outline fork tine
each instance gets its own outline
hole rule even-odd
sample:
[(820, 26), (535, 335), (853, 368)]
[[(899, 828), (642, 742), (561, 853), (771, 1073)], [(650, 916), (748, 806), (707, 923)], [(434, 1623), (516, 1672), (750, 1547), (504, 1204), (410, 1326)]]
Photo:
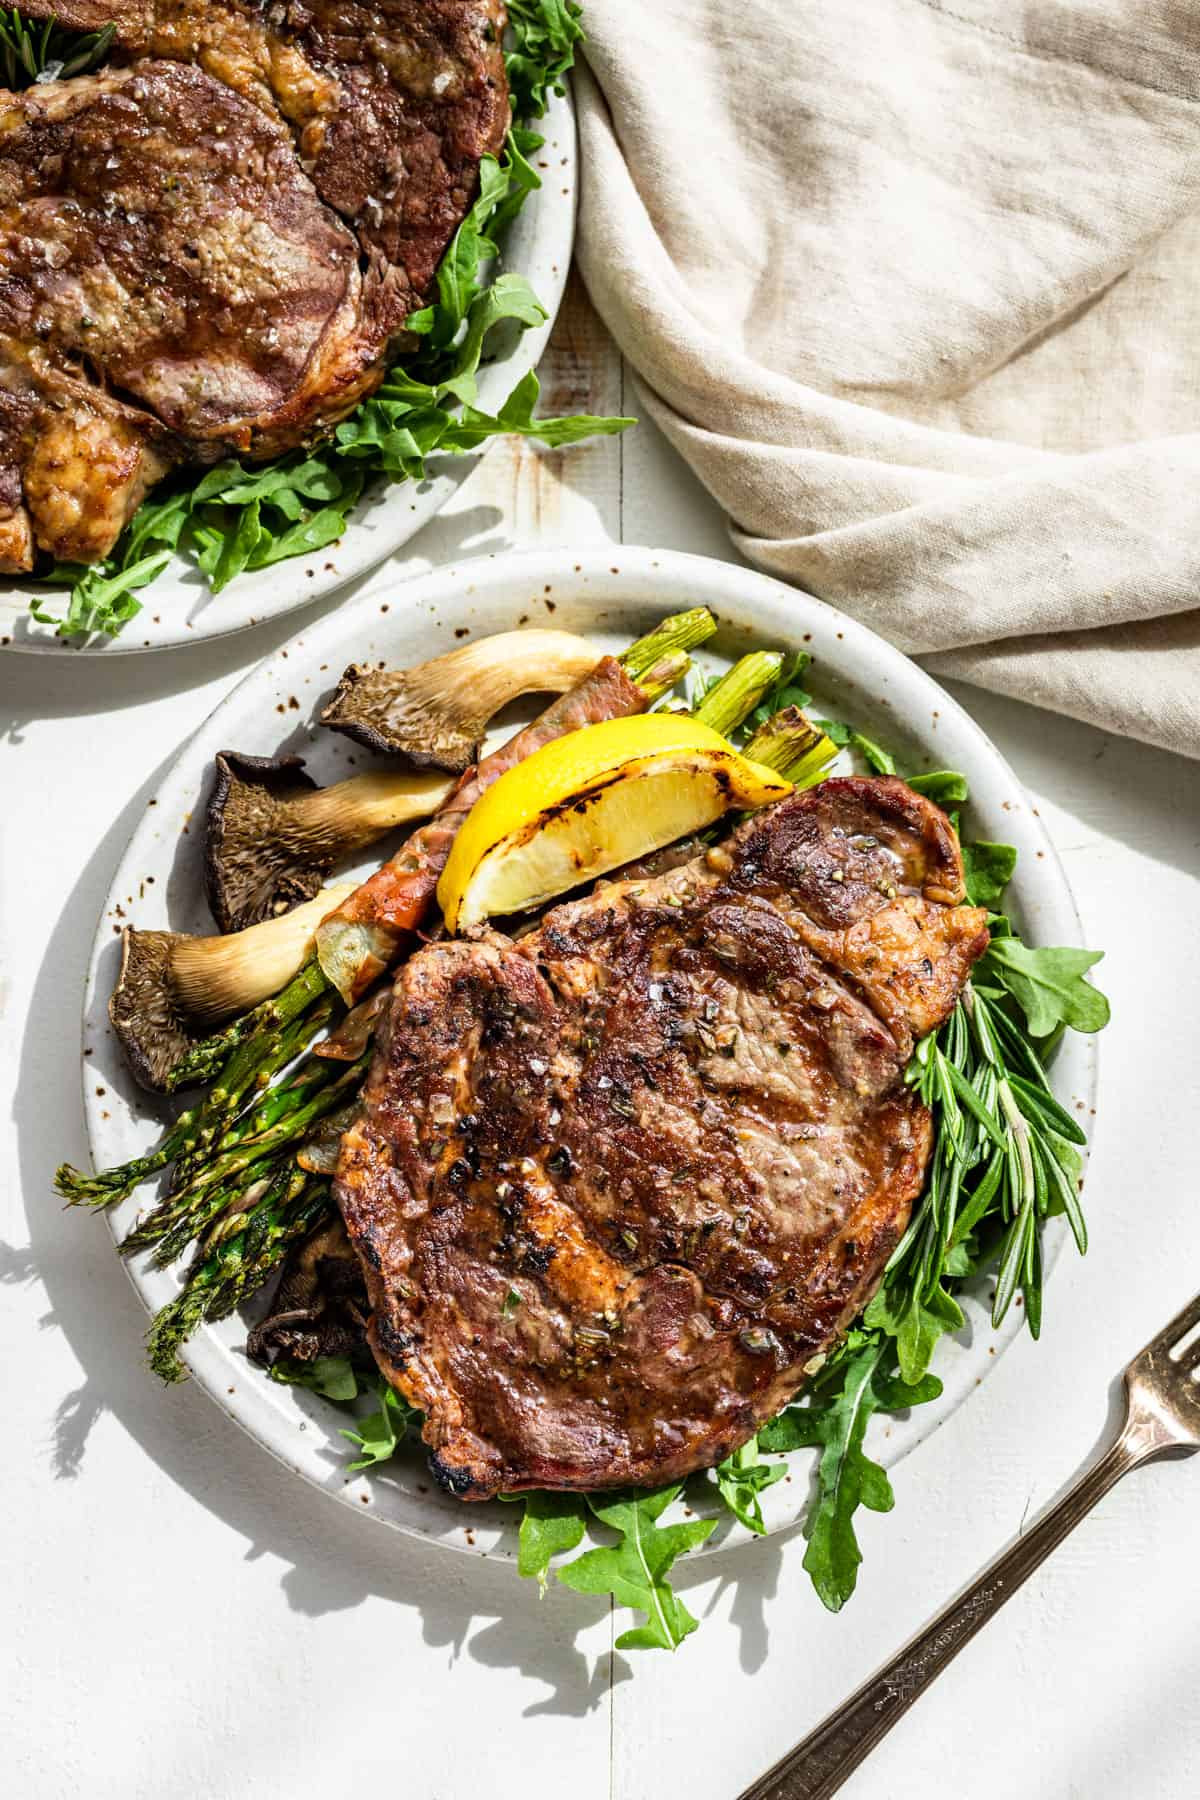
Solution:
[(1197, 1294), (1183, 1310), (1145, 1347), (1147, 1351), (1170, 1351), (1177, 1342), (1200, 1323), (1200, 1294)]

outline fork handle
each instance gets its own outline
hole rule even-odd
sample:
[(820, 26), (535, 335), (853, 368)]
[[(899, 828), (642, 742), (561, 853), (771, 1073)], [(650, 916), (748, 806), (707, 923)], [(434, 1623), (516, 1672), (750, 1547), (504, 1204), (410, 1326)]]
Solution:
[(823, 1800), (834, 1794), (919, 1695), (1110, 1488), (1148, 1454), (1146, 1448), (1123, 1434), (1069, 1491), (891, 1661), (765, 1775), (744, 1791), (739, 1800)]

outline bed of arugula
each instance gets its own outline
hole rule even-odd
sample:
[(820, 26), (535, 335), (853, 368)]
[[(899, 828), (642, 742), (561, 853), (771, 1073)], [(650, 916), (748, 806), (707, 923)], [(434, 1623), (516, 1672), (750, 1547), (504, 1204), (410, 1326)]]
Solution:
[[(526, 122), (543, 117), (551, 93), (560, 93), (583, 33), (575, 0), (509, 0), (508, 73), (514, 120), (500, 158), (486, 157), (481, 166), (479, 196), (441, 260), (434, 300), (406, 321), (421, 346), (392, 367), (381, 389), (358, 406), (328, 440), (258, 466), (227, 460), (205, 471), (191, 468), (163, 484), (138, 510), (107, 560), (87, 567), (59, 563), (44, 579), (67, 592), (65, 609), (35, 598), (30, 615), (66, 638), (100, 633), (115, 638), (142, 608), (138, 596), (180, 551), (193, 557), (215, 595), (241, 574), (321, 550), (342, 537), (353, 510), (371, 485), (425, 479), (431, 455), (474, 453), (491, 437), (514, 434), (554, 447), (625, 429), (633, 420), (582, 415), (535, 419), (540, 384), (532, 371), (519, 382), (495, 416), (477, 408), (477, 375), (498, 326), (522, 332), (545, 321), (547, 314), (526, 279), (514, 270), (492, 275), (507, 229), (541, 182), (531, 160), (545, 140)], [(24, 85), (50, 64), (68, 59), (61, 73), (76, 74), (104, 59), (113, 30), (78, 40), (0, 12), (0, 67), (12, 86)]]
[[(1109, 1003), (1085, 977), (1102, 952), (1024, 945), (1000, 906), (1018, 860), (1012, 846), (961, 837), (969, 900), (988, 909), (992, 942), (949, 1021), (917, 1046), (905, 1076), (934, 1114), (934, 1147), (923, 1192), (874, 1298), (838, 1346), (812, 1373), (801, 1397), (720, 1466), (692, 1482), (754, 1533), (764, 1533), (761, 1494), (789, 1472), (784, 1454), (809, 1447), (818, 1451), (813, 1497), (805, 1521), (805, 1567), (822, 1602), (834, 1612), (854, 1593), (861, 1556), (853, 1522), (859, 1507), (885, 1513), (895, 1505), (890, 1479), (864, 1448), (867, 1428), (874, 1414), (903, 1412), (938, 1398), (943, 1385), (930, 1366), (940, 1340), (965, 1324), (956, 1293), (973, 1276), (994, 1275), (993, 1324), (999, 1325), (1019, 1296), (1030, 1333), (1039, 1336), (1042, 1317), (1042, 1235), (1046, 1220), (1065, 1214), (1081, 1254), (1088, 1244), (1079, 1198), (1084, 1132), (1052, 1094), (1046, 1068), (1064, 1031), (1096, 1032), (1108, 1022)], [(580, 1593), (609, 1594), (644, 1617), (616, 1640), (618, 1649), (676, 1648), (699, 1623), (669, 1585), (672, 1566), (713, 1532), (717, 1519), (666, 1515), (687, 1489), (675, 1484), (658, 1490), (587, 1495), (536, 1493), (521, 1497), (518, 1570), (545, 1587), (551, 1576)], [(383, 1464), (419, 1435), (421, 1416), (367, 1364), (340, 1357), (274, 1366), (273, 1378), (304, 1385), (347, 1407), (373, 1394), (378, 1408), (344, 1428), (356, 1472)], [(958, 832), (969, 783), (958, 771), (906, 775), (909, 785), (943, 807)], [(812, 705), (801, 684), (809, 657), (798, 652), (745, 727), (746, 732), (786, 705)], [(888, 750), (839, 720), (820, 720), (827, 733), (873, 773), (901, 773)], [(564, 1563), (588, 1535), (609, 1539)]]

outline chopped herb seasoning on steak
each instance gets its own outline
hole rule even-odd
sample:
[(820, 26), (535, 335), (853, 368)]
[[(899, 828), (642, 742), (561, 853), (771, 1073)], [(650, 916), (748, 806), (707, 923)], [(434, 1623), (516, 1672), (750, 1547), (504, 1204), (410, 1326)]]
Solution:
[(176, 462), (275, 456), (341, 420), (381, 380), (389, 352), (402, 345), (405, 318), (426, 298), (443, 251), (476, 196), (481, 157), (499, 151), (509, 119), (502, 50), (503, 0), (329, 0), (262, 6), (245, 0), (28, 0), (24, 14), (88, 32), (116, 24), (112, 67), (0, 97), (0, 571), (31, 569), (36, 549), (76, 562), (104, 557), (148, 488)]
[(919, 1193), (931, 1145), (931, 1117), (901, 1078), (914, 1041), (946, 1018), (987, 940), (986, 913), (965, 905), (959, 848), (943, 814), (896, 779), (831, 779), (753, 816), (726, 843), (667, 873), (612, 883), (548, 913), (537, 930), (515, 942), (497, 933), (427, 946), (402, 969), (365, 1093), (366, 1113), (343, 1140), (335, 1192), (368, 1284), (371, 1344), (384, 1373), (422, 1411), (435, 1474), (464, 1499), (529, 1489), (656, 1485), (718, 1462), (791, 1398), (813, 1358), (828, 1350), (873, 1292)]

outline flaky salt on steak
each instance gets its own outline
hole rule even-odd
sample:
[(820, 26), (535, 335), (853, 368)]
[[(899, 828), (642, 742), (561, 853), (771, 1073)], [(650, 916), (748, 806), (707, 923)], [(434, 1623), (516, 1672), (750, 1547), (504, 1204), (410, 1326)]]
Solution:
[(149, 487), (176, 462), (275, 456), (334, 424), (380, 382), (389, 352), (403, 343), (404, 320), (427, 296), (441, 255), (476, 195), (481, 158), (500, 149), (508, 122), (501, 0), (324, 0), (266, 6), (238, 0), (28, 0), (23, 13), (87, 32), (115, 24), (114, 65), (96, 74), (0, 94), (0, 571), (32, 568), (36, 548), (76, 562), (103, 557)]
[(550, 912), (537, 931), (515, 943), (500, 934), (428, 946), (401, 971), (366, 1093), (366, 1114), (344, 1139), (335, 1192), (368, 1283), (372, 1346), (383, 1371), (426, 1416), (425, 1436), (439, 1480), (466, 1499), (526, 1489), (656, 1485), (718, 1462), (789, 1401), (813, 1356), (828, 1350), (872, 1293), (920, 1190), (931, 1145), (931, 1116), (901, 1080), (914, 1041), (947, 1017), (987, 939), (985, 912), (965, 905), (960, 852), (944, 814), (896, 779), (832, 779), (755, 815), (722, 846), (660, 877), (612, 883)]

